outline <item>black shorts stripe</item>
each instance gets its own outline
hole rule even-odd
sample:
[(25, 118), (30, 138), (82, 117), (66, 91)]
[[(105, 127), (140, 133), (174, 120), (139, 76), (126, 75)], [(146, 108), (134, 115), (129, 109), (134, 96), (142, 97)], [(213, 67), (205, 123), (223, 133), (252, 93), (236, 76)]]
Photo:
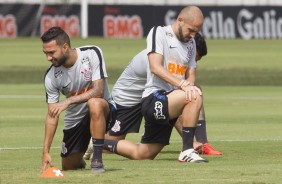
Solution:
[(93, 46), (94, 47), (84, 47), (80, 48), (81, 51), (90, 50), (94, 50), (96, 53), (99, 59), (99, 66), (101, 79), (104, 79), (105, 78), (103, 69), (102, 65), (103, 67), (102, 62), (102, 55), (100, 51), (97, 47)]

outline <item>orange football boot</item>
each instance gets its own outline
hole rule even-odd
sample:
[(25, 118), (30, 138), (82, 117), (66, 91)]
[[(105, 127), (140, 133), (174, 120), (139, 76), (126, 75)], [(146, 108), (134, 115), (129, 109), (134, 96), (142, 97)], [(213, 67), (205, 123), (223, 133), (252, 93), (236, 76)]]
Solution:
[(202, 154), (209, 155), (222, 155), (222, 152), (216, 150), (208, 143), (204, 143), (206, 144), (203, 144)]

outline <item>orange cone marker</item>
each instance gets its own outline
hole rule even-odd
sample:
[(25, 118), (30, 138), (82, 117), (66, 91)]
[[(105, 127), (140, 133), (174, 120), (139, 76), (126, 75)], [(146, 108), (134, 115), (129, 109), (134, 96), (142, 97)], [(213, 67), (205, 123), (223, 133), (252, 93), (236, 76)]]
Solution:
[(64, 177), (63, 173), (57, 168), (55, 167), (50, 167), (41, 174), (41, 177), (48, 178), (60, 178)]

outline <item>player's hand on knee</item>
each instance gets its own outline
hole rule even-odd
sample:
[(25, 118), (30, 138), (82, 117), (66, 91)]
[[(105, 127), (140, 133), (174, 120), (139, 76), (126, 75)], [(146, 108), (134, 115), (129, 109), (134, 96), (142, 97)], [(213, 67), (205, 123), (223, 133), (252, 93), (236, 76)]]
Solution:
[(188, 100), (191, 101), (192, 99), (196, 100), (197, 98), (198, 93), (200, 95), (202, 95), (202, 93), (200, 89), (196, 86), (192, 85), (188, 85), (188, 86), (182, 88), (182, 89), (185, 93), (185, 97), (188, 102)]
[(186, 87), (190, 85), (194, 85), (194, 84), (187, 80), (181, 80), (179, 86), (180, 89), (184, 89), (182, 88)]

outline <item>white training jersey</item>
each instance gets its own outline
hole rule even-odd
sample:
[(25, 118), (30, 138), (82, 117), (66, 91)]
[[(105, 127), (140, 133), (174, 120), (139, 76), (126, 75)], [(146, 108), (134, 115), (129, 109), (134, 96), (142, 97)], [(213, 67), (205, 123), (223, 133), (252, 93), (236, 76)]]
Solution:
[[(81, 94), (93, 88), (92, 81), (103, 79), (105, 80), (104, 89), (104, 98), (110, 103), (114, 104), (111, 98), (108, 88), (107, 79), (106, 81), (107, 76), (105, 64), (101, 49), (96, 46), (83, 46), (76, 49), (78, 57), (74, 65), (70, 68), (65, 68), (64, 66), (56, 67), (52, 65), (46, 73), (45, 78), (46, 102), (49, 103), (55, 103), (59, 102), (60, 92), (68, 98), (74, 96)], [(70, 105), (66, 110), (64, 120), (64, 129), (69, 129), (73, 127), (82, 120), (84, 116), (88, 113), (88, 108), (85, 101), (84, 103), (74, 104)]]
[(128, 106), (133, 106), (141, 102), (142, 96), (142, 94), (145, 88), (147, 74), (146, 71), (148, 64), (148, 58), (146, 50), (142, 50), (144, 51), (139, 52), (130, 62), (121, 75), (118, 79), (113, 87), (112, 94), (113, 99), (116, 103), (120, 105), (130, 107)]
[[(180, 79), (185, 79), (185, 73), (188, 68), (196, 68), (196, 47), (195, 40), (191, 39), (187, 42), (182, 42), (178, 40), (172, 29), (171, 25), (163, 27), (155, 27), (151, 29), (147, 37), (147, 54), (154, 52), (163, 55), (163, 64), (164, 68), (170, 72), (171, 74)], [(147, 81), (143, 95), (145, 97), (158, 90), (162, 90), (169, 91), (177, 88), (176, 87), (168, 83), (154, 74), (150, 70), (147, 66)]]

